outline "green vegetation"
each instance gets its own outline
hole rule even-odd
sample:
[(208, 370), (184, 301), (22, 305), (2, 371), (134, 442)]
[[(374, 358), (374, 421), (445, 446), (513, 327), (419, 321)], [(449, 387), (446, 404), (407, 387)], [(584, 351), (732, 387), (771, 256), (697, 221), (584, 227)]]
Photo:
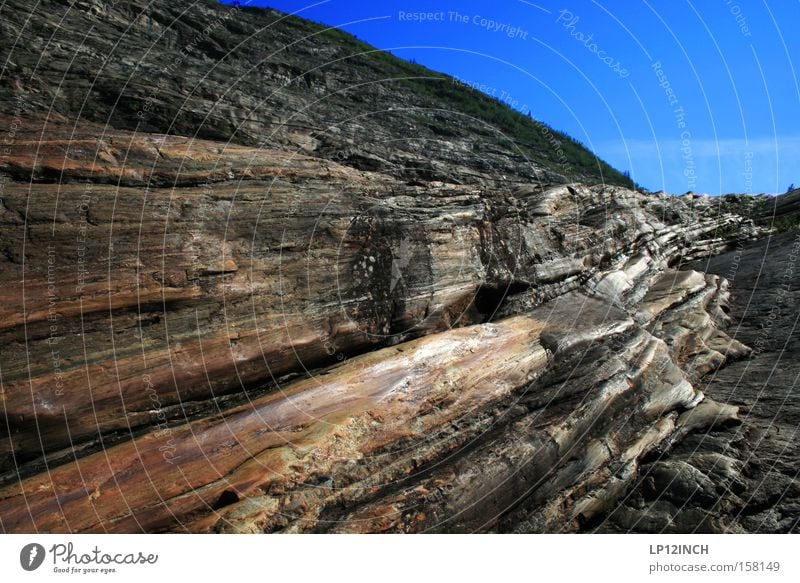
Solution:
[(753, 220), (754, 224), (763, 227), (772, 228), (779, 232), (800, 229), (800, 215), (793, 213), (780, 214), (776, 215), (775, 198), (765, 196), (751, 197), (746, 195), (720, 196), (719, 205), (719, 214), (733, 213)]
[(785, 215), (774, 219), (774, 221), (769, 220), (755, 221), (766, 226), (772, 226), (776, 231), (781, 232), (800, 229), (800, 216), (796, 215)]
[(305, 35), (318, 33), (320, 37), (340, 46), (353, 55), (351, 65), (372, 71), (381, 78), (396, 78), (416, 95), (426, 100), (425, 106), (444, 109), (468, 116), (497, 128), (496, 143), (511, 149), (547, 168), (570, 179), (584, 179), (588, 177), (610, 184), (636, 188), (628, 173), (622, 173), (597, 157), (579, 141), (533, 118), (510, 107), (501, 101), (478, 91), (445, 74), (436, 72), (418, 64), (403, 60), (387, 52), (375, 48), (338, 29), (323, 30), (321, 25), (290, 16), (287, 20)]

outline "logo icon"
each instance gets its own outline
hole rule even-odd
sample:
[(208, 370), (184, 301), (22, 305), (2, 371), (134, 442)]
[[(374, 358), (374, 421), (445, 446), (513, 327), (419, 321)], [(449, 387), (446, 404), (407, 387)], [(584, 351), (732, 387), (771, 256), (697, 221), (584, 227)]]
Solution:
[(23, 569), (27, 571), (33, 571), (40, 567), (45, 558), (45, 550), (43, 546), (37, 543), (30, 543), (23, 547), (20, 553), (20, 563)]

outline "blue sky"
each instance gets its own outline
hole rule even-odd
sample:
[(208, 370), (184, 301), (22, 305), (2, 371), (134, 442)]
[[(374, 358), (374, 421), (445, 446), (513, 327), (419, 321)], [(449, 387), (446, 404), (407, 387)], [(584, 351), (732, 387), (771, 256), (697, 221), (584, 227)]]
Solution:
[(561, 0), (389, 0), (373, 1), (351, 0), (304, 1), (292, 0), (252, 0), (249, 5), (268, 6), (343, 29), (373, 45), (475, 85), (579, 140), (618, 169), (630, 171), (633, 178), (648, 189), (680, 193), (690, 190), (712, 194), (734, 192), (783, 193), (791, 182), (800, 185), (800, 38), (800, 2), (793, 0), (767, 1), (745, 0)]

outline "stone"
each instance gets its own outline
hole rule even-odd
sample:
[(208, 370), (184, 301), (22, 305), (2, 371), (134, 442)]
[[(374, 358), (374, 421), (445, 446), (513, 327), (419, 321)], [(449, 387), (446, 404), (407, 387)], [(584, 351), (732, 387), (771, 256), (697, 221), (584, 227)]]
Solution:
[[(796, 367), (779, 359), (793, 316), (795, 244), (782, 235), (768, 248), (762, 198), (669, 197), (638, 192), (625, 177), (569, 142), (570, 172), (554, 159), (537, 123), (442, 76), (414, 82), (425, 69), (377, 52), (349, 36), (271, 10), (227, 8), (212, 2), (175, 2), (144, 8), (133, 2), (56, 2), (32, 14), (22, 1), (10, 0), (0, 23), (4, 63), (0, 127), (15, 127), (0, 169), (0, 379), (4, 415), (0, 431), (0, 532), (384, 532), (791, 531), (797, 529), (796, 407), (790, 398)], [(771, 259), (770, 286), (756, 285), (755, 267), (762, 255)], [(796, 208), (791, 194), (773, 204), (787, 222)], [(749, 289), (758, 294), (755, 309), (745, 309)]]

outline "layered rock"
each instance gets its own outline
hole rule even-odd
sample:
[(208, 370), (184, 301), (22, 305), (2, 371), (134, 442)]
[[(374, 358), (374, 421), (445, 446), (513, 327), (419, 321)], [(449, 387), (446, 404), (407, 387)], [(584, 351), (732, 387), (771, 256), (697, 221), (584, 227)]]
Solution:
[[(725, 277), (685, 263), (745, 244), (765, 234), (737, 204), (705, 197), (652, 195), (601, 182), (605, 166), (562, 169), (536, 144), (489, 140), (504, 128), (484, 115), (464, 124), (465, 111), (449, 106), (480, 98), (458, 85), (432, 93), (415, 83), (387, 88), (376, 80), (408, 71), (396, 59), (352, 54), (361, 44), (273, 12), (251, 12), (252, 22), (234, 21), (211, 3), (155, 9), (82, 0), (31, 15), (32, 27), (17, 13), (0, 27), (53, 57), (34, 72), (30, 53), (6, 46), (10, 81), (0, 96), (17, 108), (0, 123), (15, 129), (0, 167), (1, 374), (0, 529), (5, 532), (538, 532), (636, 529), (642, 518), (656, 531), (662, 514), (637, 513), (648, 496), (666, 495), (673, 502), (693, 491), (708, 505), (715, 480), (729, 479), (745, 489), (746, 462), (716, 450), (686, 456), (682, 445), (744, 419), (742, 410), (706, 390), (708, 376), (759, 347), (728, 336), (730, 291)], [(254, 63), (247, 36), (263, 23), (275, 33), (255, 42), (277, 55), (233, 91), (229, 79)], [(90, 90), (85, 79), (118, 27), (130, 27), (122, 41), (140, 61), (105, 60)], [(185, 56), (182, 77), (163, 50), (142, 51), (143, 37), (179, 48), (207, 23), (216, 24)], [(80, 51), (77, 32), (87, 19), (98, 24), (91, 51)], [(684, 513), (678, 531), (709, 523), (705, 512)], [(43, 40), (41, 32), (53, 18), (62, 18), (58, 41)], [(775, 523), (787, 531), (786, 510), (759, 506)], [(111, 93), (108, 84), (124, 69), (131, 83)], [(57, 92), (50, 67), (70, 74)], [(279, 85), (263, 104), (256, 99), (271, 82)], [(368, 104), (379, 104), (381, 115), (361, 117)], [(308, 33), (299, 42), (280, 44), (300, 30)]]
[[(699, 406), (691, 412), (696, 420), (710, 429), (677, 439), (644, 463), (641, 479), (623, 501), (596, 523), (596, 530), (618, 532), (797, 532), (800, 506), (800, 481), (797, 468), (799, 411), (795, 392), (800, 366), (793, 356), (798, 351), (796, 263), (800, 253), (797, 230), (736, 248), (692, 267), (729, 278), (734, 292), (728, 306), (731, 334), (753, 348), (749, 358), (737, 361), (703, 378), (697, 386), (720, 402), (713, 408)], [(788, 204), (779, 200), (775, 206), (781, 208)]]
[[(5, 295), (3, 397), (9, 439), (4, 447), (7, 486), (0, 494), (5, 530), (467, 530), (508, 527), (522, 516), (538, 529), (575, 529), (599, 511), (634, 478), (640, 456), (683, 429), (677, 414), (703, 400), (690, 383), (745, 350), (716, 327), (724, 301), (724, 283), (698, 273), (666, 270), (669, 263), (730, 245), (718, 232), (749, 238), (758, 232), (738, 215), (716, 215), (708, 200), (659, 198), (609, 186), (530, 186), (507, 191), (439, 183), (409, 186), (389, 177), (285, 152), (222, 146), (195, 140), (112, 131), (102, 140), (86, 140), (60, 164), (56, 152), (63, 139), (55, 129), (49, 141), (19, 140), (12, 151), (15, 173), (58, 173), (59, 183), (6, 184), (4, 201)], [(445, 484), (449, 495), (424, 503), (426, 520), (381, 522), (416, 505), (420, 494)], [(138, 188), (139, 175), (159, 178)], [(114, 163), (128, 153), (124, 168)]]
[[(588, 282), (588, 288), (610, 300), (618, 290), (607, 281), (619, 275), (628, 287), (684, 251), (725, 246), (714, 233), (730, 223), (745, 225), (734, 215), (694, 219), (693, 201), (658, 199), (616, 188), (572, 186), (502, 192), (443, 184), (408, 187), (385, 176), (360, 172), (328, 162), (274, 151), (215, 148), (214, 144), (161, 136), (141, 137), (118, 132), (108, 137), (125, 150), (97, 141), (66, 157), (57, 183), (6, 186), (3, 240), (9, 284), (4, 289), (4, 401), (11, 438), (1, 448), (17, 462), (81, 443), (95, 435), (126, 432), (217, 407), (212, 397), (258, 388), (288, 373), (302, 373), (374, 347), (532, 307)], [(219, 169), (245, 157), (251, 158), (248, 180), (234, 178), (201, 186), (137, 188), (102, 184), (127, 176), (158, 175), (164, 183), (179, 183), (178, 172), (190, 166), (189, 176), (220, 179)], [(11, 158), (19, 171), (36, 172), (32, 160), (55, 171), (59, 163), (37, 153), (54, 151), (60, 139), (49, 141), (19, 140)], [(667, 206), (684, 222), (664, 223), (659, 216)], [(112, 165), (123, 150), (130, 155), (123, 170)], [(96, 164), (97, 150), (108, 158)]]
[(516, 182), (521, 184), (576, 180), (631, 185), (631, 181), (573, 140), (475, 90), (459, 80), (397, 58), (339, 31), (272, 10), (219, 5), (215, 0), (178, 0), (153, 6), (130, 0), (50, 0), (33, 6), (20, 0), (3, 3), (0, 28), (3, 83), (0, 87), (0, 111), (8, 113), (18, 108), (45, 113), (51, 123), (77, 123), (76, 133), (86, 121), (125, 130), (165, 133), (302, 153), (343, 163), (364, 170), (380, 171), (409, 182), (437, 180), (460, 184)]
[(4, 528), (8, 531), (186, 530), (195, 531), (410, 531), (425, 530), (470, 531), (519, 524), (521, 511), (534, 530), (574, 530), (612, 503), (635, 477), (639, 458), (664, 441), (699, 425), (680, 411), (707, 404), (672, 360), (668, 344), (607, 303), (574, 291), (523, 316), (451, 330), (367, 354), (222, 414), (154, 432), (37, 475), (0, 492)]

